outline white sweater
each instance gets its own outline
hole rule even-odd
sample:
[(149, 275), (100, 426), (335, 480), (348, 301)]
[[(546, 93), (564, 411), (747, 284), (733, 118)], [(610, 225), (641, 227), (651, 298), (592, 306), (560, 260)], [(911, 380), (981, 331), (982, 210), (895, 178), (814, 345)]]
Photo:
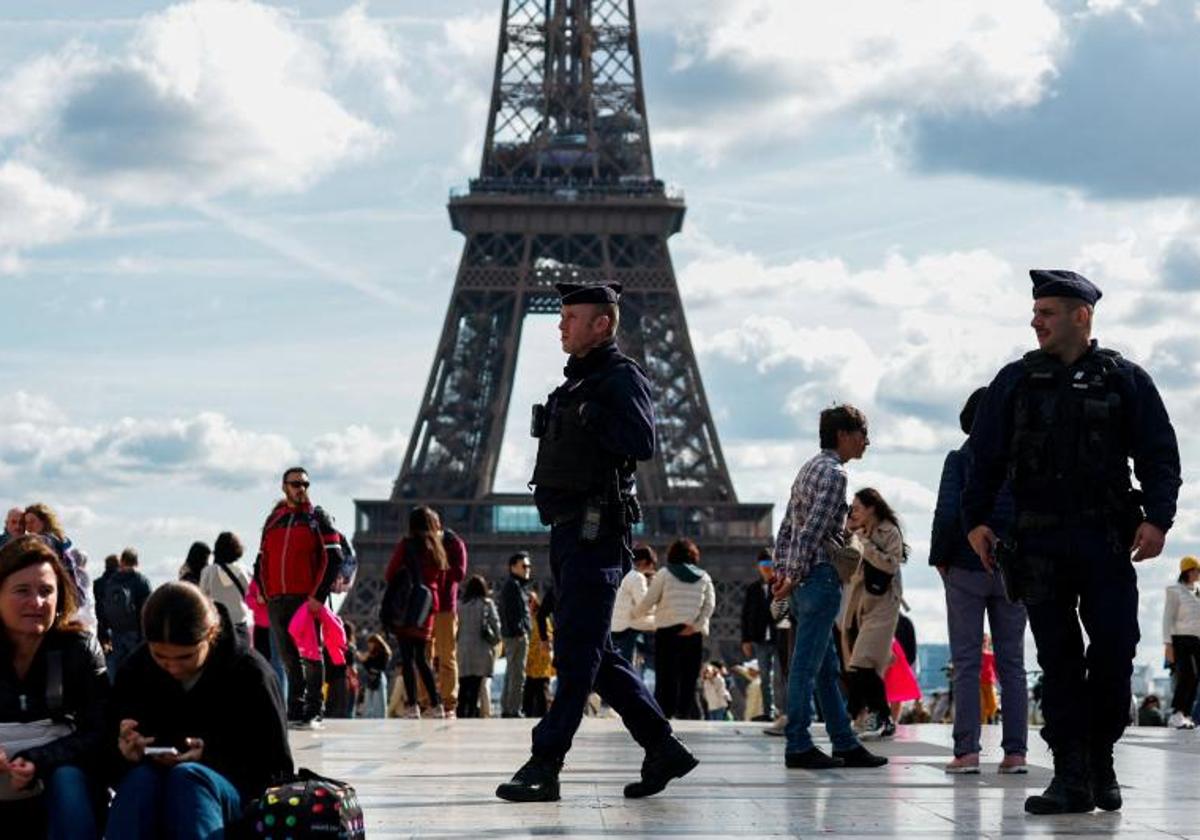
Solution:
[[(213, 602), (222, 604), (228, 609), (233, 625), (246, 623), (250, 618), (250, 613), (241, 593), (225, 571), (217, 563), (210, 563), (201, 572), (199, 587)], [(229, 569), (239, 580), (244, 588), (249, 588), (249, 581), (246, 571), (240, 562), (229, 563)]]
[(1164, 643), (1170, 643), (1172, 635), (1200, 637), (1200, 598), (1194, 590), (1182, 583), (1177, 582), (1167, 587), (1164, 609), (1163, 624)]
[(652, 632), (655, 626), (653, 614), (637, 618), (633, 618), (633, 611), (645, 595), (649, 586), (646, 576), (634, 568), (622, 579), (616, 598), (613, 611), (611, 631), (616, 633), (631, 629), (644, 632)]
[(683, 583), (665, 568), (658, 571), (650, 583), (646, 594), (632, 612), (634, 618), (646, 616), (654, 609), (655, 628), (663, 628), (683, 624), (690, 624), (706, 635), (710, 633), (709, 622), (715, 608), (715, 589), (711, 578), (707, 572), (701, 572), (701, 579), (691, 583)]

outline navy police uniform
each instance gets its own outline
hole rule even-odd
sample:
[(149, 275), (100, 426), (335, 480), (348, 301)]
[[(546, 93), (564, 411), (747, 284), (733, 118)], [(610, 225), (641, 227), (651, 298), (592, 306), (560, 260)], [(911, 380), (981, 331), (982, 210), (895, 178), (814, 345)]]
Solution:
[[(696, 761), (671, 734), (671, 727), (635, 670), (614, 648), (610, 635), (612, 612), (620, 582), (632, 565), (631, 526), (640, 516), (634, 494), (636, 461), (652, 458), (655, 445), (655, 418), (649, 382), (643, 370), (609, 339), (581, 357), (571, 357), (564, 371), (567, 380), (550, 395), (545, 406), (535, 407), (533, 434), (540, 440), (532, 485), (542, 523), (550, 527), (550, 563), (557, 600), (554, 615), (554, 662), (558, 679), (554, 703), (532, 732), (532, 761), (496, 792), (503, 798), (515, 800), (558, 799), (557, 773), (579, 726), (590, 694), (594, 689), (619, 715), (635, 740), (648, 752), (642, 782), (626, 787), (626, 796), (648, 795), (662, 789), (668, 779), (689, 771)], [(620, 285), (586, 286), (558, 284), (563, 303), (616, 303)], [(662, 779), (664, 766), (671, 774)]]
[[(987, 390), (969, 440), (976, 461), (962, 496), (963, 523), (968, 531), (986, 522), (1002, 483), (1009, 480), (1017, 509), (1013, 542), (1002, 544), (996, 556), (1010, 588), (1025, 601), (1044, 677), (1042, 704), (1045, 726), (1041, 733), (1055, 754), (1055, 776), (1079, 795), (1064, 796), (1054, 785), (1027, 810), (1038, 813), (1091, 810), (1092, 797), (1101, 808), (1121, 807), (1112, 769), (1112, 748), (1129, 720), (1132, 665), (1139, 637), (1137, 584), (1130, 553), (1136, 529), (1146, 520), (1166, 533), (1173, 523), (1180, 480), (1180, 461), (1175, 433), (1155, 384), (1142, 368), (1093, 342), (1085, 354), (1069, 366), (1045, 352), (1035, 351), (1003, 368)], [(1071, 272), (1033, 271), (1034, 297), (1073, 297), (1094, 305), (1101, 293), (1089, 281)], [(1140, 490), (1132, 486), (1129, 464), (1131, 457)], [(1085, 650), (1079, 622), (1089, 639)]]

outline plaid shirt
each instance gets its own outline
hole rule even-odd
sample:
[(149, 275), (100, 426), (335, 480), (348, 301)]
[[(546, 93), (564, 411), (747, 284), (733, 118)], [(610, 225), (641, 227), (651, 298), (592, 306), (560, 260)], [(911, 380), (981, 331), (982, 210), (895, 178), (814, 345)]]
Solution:
[(791, 580), (800, 580), (808, 576), (813, 566), (829, 560), (821, 544), (842, 529), (848, 507), (846, 501), (847, 476), (843, 463), (833, 449), (824, 449), (803, 465), (794, 481), (788, 506), (781, 523), (777, 539), (774, 565), (776, 574)]

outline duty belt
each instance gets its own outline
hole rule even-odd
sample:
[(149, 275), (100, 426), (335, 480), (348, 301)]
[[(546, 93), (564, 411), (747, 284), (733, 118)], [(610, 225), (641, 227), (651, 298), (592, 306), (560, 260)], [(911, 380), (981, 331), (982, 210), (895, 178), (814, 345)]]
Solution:
[(1033, 532), (1049, 530), (1066, 526), (1088, 525), (1105, 522), (1101, 511), (1088, 510), (1068, 513), (1045, 513), (1028, 511), (1020, 512), (1017, 517), (1015, 529), (1019, 532)]

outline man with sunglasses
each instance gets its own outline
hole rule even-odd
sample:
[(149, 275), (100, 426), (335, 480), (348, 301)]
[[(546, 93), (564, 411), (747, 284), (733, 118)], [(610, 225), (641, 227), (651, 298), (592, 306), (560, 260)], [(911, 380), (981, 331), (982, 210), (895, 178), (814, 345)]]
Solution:
[(328, 596), (341, 565), (342, 553), (339, 537), (324, 509), (312, 505), (308, 495), (310, 483), (307, 471), (301, 467), (292, 467), (284, 472), (282, 480), (283, 499), (275, 505), (265, 523), (254, 571), (261, 598), (267, 605), (273, 642), (282, 659), (288, 682), (287, 701), (289, 722), (294, 728), (311, 729), (320, 727), (324, 670), (322, 661), (303, 661), (288, 628), (297, 610), (306, 605), (311, 613), (316, 614)]

